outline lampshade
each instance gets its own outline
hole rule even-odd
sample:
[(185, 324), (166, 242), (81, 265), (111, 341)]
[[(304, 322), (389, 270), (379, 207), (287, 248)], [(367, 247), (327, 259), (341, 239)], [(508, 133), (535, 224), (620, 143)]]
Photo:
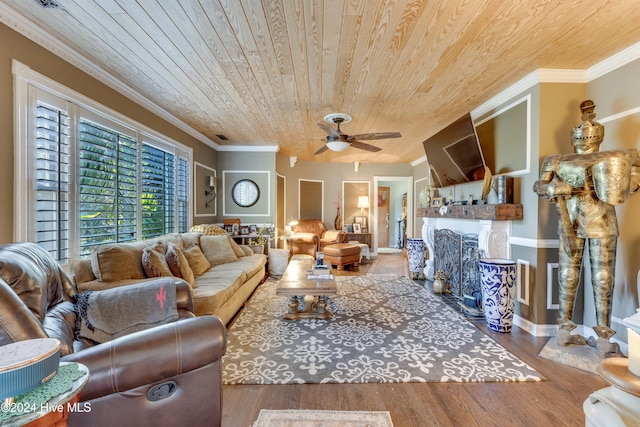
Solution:
[(369, 197), (367, 196), (358, 196), (357, 208), (369, 208)]
[(351, 146), (348, 142), (337, 140), (339, 141), (335, 141), (327, 142), (326, 145), (329, 149), (335, 152), (340, 152), (345, 150)]

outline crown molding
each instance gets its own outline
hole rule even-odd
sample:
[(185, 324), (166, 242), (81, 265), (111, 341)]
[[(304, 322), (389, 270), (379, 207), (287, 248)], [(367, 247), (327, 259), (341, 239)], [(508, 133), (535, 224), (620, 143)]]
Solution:
[(160, 107), (145, 96), (89, 61), (68, 45), (53, 37), (41, 28), (0, 1), (0, 22), (1, 22), (35, 43), (119, 93), (145, 108), (201, 142), (217, 150), (219, 145), (166, 110)]
[(587, 71), (588, 80), (591, 81), (634, 61), (640, 59), (640, 42), (635, 44), (590, 67)]
[(513, 98), (520, 95), (524, 92), (541, 83), (588, 83), (587, 70), (565, 69), (548, 69), (542, 68), (536, 70), (514, 84), (493, 98), (471, 111), (472, 120), (474, 120), (498, 108)]
[(418, 158), (410, 163), (412, 167), (416, 167), (418, 165), (427, 161), (426, 155), (421, 156), (423, 157)]
[(634, 61), (640, 59), (640, 41), (585, 70), (573, 69), (547, 69), (541, 68), (531, 73), (493, 98), (483, 104), (471, 112), (472, 119), (483, 116), (483, 115), (505, 103), (512, 98), (540, 83), (583, 83), (585, 84)]

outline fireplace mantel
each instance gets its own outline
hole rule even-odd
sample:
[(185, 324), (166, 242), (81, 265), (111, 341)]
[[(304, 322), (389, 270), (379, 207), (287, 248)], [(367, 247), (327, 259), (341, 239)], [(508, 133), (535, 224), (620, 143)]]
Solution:
[(434, 251), (434, 230), (439, 229), (448, 229), (461, 234), (474, 234), (478, 236), (478, 246), (484, 253), (483, 257), (492, 258), (502, 258), (509, 259), (511, 255), (510, 241), (512, 220), (523, 219), (522, 204), (486, 204), (484, 205), (459, 205), (440, 207), (419, 208), (416, 215), (423, 218), (422, 237), (428, 247), (428, 257), (425, 270), (425, 274), (429, 279), (433, 279)]
[(417, 209), (417, 217), (467, 219), (488, 220), (517, 220), (523, 218), (523, 208), (521, 204), (485, 204), (481, 205), (455, 205), (440, 207), (435, 207), (421, 208)]

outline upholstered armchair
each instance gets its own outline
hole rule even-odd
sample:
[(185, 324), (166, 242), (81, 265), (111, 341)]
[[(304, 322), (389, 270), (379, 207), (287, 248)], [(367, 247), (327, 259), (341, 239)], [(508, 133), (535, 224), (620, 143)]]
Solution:
[(321, 250), (322, 247), (329, 244), (343, 242), (345, 235), (341, 230), (328, 231), (322, 221), (318, 219), (309, 219), (307, 220), (299, 220), (295, 228), (295, 232), (290, 242), (290, 252), (292, 255), (297, 254), (307, 254), (315, 257), (315, 253)]
[[(133, 426), (220, 425), (222, 404), (222, 357), (226, 350), (226, 329), (217, 316), (194, 317), (189, 285), (181, 279), (167, 278), (153, 279), (143, 284), (149, 288), (165, 286), (175, 292), (167, 301), (175, 301), (171, 308), (174, 318), (162, 324), (98, 343), (78, 334), (78, 319), (82, 311), (74, 303), (79, 297), (74, 283), (44, 249), (31, 243), (0, 244), (0, 346), (13, 342), (36, 338), (57, 338), (61, 343), (61, 361), (82, 363), (88, 368), (90, 377), (81, 393), (80, 402), (90, 402), (91, 411), (70, 413), (69, 426)], [(131, 290), (140, 285), (131, 285)]]

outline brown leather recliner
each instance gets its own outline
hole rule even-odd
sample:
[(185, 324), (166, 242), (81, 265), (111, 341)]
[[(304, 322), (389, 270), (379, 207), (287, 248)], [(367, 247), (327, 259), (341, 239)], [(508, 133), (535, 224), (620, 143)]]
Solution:
[(306, 254), (315, 257), (315, 252), (320, 251), (323, 246), (334, 243), (339, 243), (344, 241), (345, 235), (341, 230), (328, 231), (322, 221), (318, 219), (308, 219), (306, 220), (299, 220), (296, 226), (294, 235), (290, 242), (290, 252), (292, 255), (297, 254)]
[[(77, 314), (72, 300), (78, 294), (74, 284), (43, 248), (31, 243), (0, 244), (0, 345), (28, 339), (49, 337), (61, 340), (61, 361), (82, 363), (89, 369), (90, 379), (81, 392), (80, 402), (89, 402), (91, 411), (70, 413), (69, 426), (132, 426), (221, 425), (222, 395), (222, 358), (226, 350), (226, 329), (217, 316), (194, 317), (189, 284), (176, 278), (176, 298), (179, 320), (130, 334), (101, 344), (82, 338), (74, 339)], [(153, 282), (161, 284), (175, 279), (163, 278)]]

